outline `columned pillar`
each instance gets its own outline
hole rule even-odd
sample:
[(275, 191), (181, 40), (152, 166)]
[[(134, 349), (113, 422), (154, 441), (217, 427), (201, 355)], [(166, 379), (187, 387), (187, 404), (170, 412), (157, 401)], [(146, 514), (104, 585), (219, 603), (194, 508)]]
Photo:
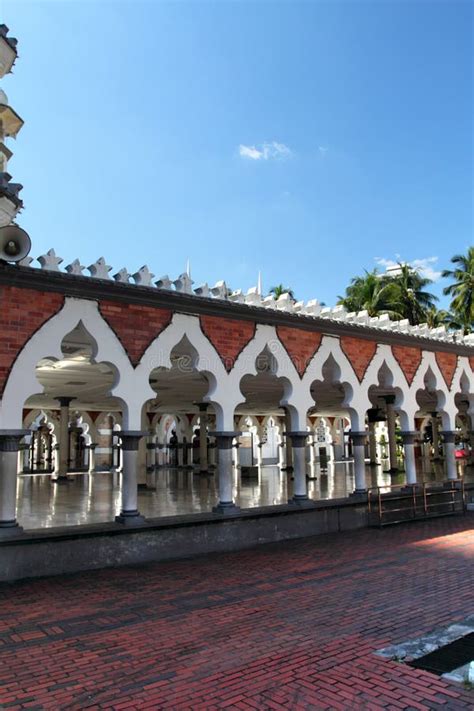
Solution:
[(156, 446), (156, 466), (159, 468), (163, 468), (165, 465), (165, 449), (163, 443), (159, 442), (158, 442)]
[(396, 442), (396, 434), (395, 430), (396, 426), (396, 415), (394, 407), (395, 396), (385, 396), (388, 435), (389, 455), (390, 469), (388, 470), (392, 473), (398, 471), (397, 449)]
[(437, 412), (433, 412), (431, 415), (432, 435), (433, 453), (433, 457), (436, 461), (440, 458), (439, 453), (439, 438), (438, 421)]
[(263, 455), (262, 451), (263, 447), (263, 443), (259, 441), (257, 444), (257, 465), (260, 469), (263, 463)]
[(115, 518), (116, 521), (125, 525), (139, 525), (145, 518), (139, 514), (137, 506), (138, 488), (138, 457), (139, 445), (141, 438), (147, 435), (147, 432), (135, 431), (122, 431), (120, 435), (122, 443), (122, 502), (120, 515)]
[(446, 462), (447, 476), (448, 479), (453, 480), (458, 479), (457, 472), (455, 454), (455, 431), (443, 431), (441, 432), (444, 442), (444, 454)]
[(5, 536), (18, 534), (22, 530), (18, 525), (16, 519), (16, 503), (18, 464), (18, 454), (20, 447), (20, 441), (30, 431), (18, 430), (0, 430), (0, 538)]
[(148, 472), (153, 472), (155, 468), (156, 452), (156, 445), (152, 436), (148, 442), (147, 441), (146, 448), (146, 461), (147, 463), (146, 468)]
[(216, 456), (217, 444), (218, 443), (214, 442), (209, 444), (209, 456), (208, 469), (214, 469), (216, 466)]
[(285, 453), (285, 446), (282, 438), (278, 445), (279, 458), (279, 462), (280, 469), (284, 470), (286, 466)]
[(294, 431), (292, 432), (287, 432), (287, 440), (290, 439), (293, 453), (293, 470), (294, 476), (293, 497), (289, 503), (302, 504), (309, 501), (307, 491), (306, 468), (306, 442), (308, 435), (308, 431)]
[(22, 449), (23, 449), (23, 456), (22, 454), (23, 465), (22, 467), (24, 472), (26, 472), (30, 470), (30, 453), (31, 443), (29, 443), (25, 442)]
[(68, 477), (69, 443), (69, 404), (75, 398), (69, 397), (60, 397), (58, 399), (60, 406), (59, 440), (59, 459), (57, 473), (53, 481), (59, 483), (64, 483), (68, 481)]
[(417, 482), (415, 458), (414, 445), (417, 432), (415, 431), (403, 431), (401, 434), (403, 442), (406, 477), (406, 481), (407, 485), (415, 485)]
[(36, 469), (38, 470), (42, 469), (44, 449), (43, 435), (41, 429), (38, 429), (38, 435), (36, 455)]
[(365, 446), (367, 437), (367, 433), (365, 431), (361, 432), (354, 432), (350, 431), (350, 436), (352, 443), (354, 463), (355, 483), (355, 494), (365, 493), (367, 489), (366, 484), (365, 459)]
[(97, 443), (90, 443), (89, 448), (89, 467), (88, 471), (90, 475), (91, 474), (95, 473), (95, 451), (97, 447)]
[(234, 462), (235, 468), (241, 469), (240, 458), (240, 445), (239, 441), (235, 441), (237, 442), (233, 445), (234, 449)]
[(199, 436), (199, 471), (203, 474), (207, 474), (209, 465), (208, 458), (208, 446), (207, 437), (208, 417), (207, 413), (208, 403), (200, 403), (199, 406), (200, 419)]
[(190, 442), (186, 441), (185, 444), (186, 458), (185, 460), (187, 469), (193, 469), (193, 445), (192, 441)]
[(52, 471), (53, 467), (53, 446), (52, 435), (50, 432), (48, 435), (47, 457), (46, 463), (46, 467), (48, 471)]
[(239, 511), (233, 500), (233, 480), (232, 449), (233, 439), (240, 436), (242, 432), (236, 431), (218, 431), (214, 432), (210, 432), (209, 435), (215, 437), (218, 451), (218, 482), (219, 502), (213, 509), (213, 513), (232, 514)]
[(316, 466), (317, 461), (316, 452), (316, 438), (314, 434), (309, 435), (309, 446), (310, 462), (310, 466), (313, 477)]
[(367, 414), (368, 420), (368, 430), (369, 452), (369, 463), (371, 466), (375, 466), (378, 464), (377, 459), (377, 451), (376, 430), (376, 426), (378, 419), (378, 412), (375, 408), (368, 410)]

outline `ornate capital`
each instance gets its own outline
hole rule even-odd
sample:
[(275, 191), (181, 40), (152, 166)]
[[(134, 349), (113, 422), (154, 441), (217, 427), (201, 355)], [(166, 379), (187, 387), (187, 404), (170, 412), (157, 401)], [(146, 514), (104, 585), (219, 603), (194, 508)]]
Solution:
[(289, 438), (290, 436), (291, 442), (293, 447), (305, 447), (307, 439), (310, 433), (307, 431), (291, 431), (286, 433)]
[(240, 431), (212, 431), (214, 432), (209, 432), (209, 436), (214, 437), (217, 441), (217, 445), (219, 449), (231, 449), (233, 439), (241, 436), (242, 432)]
[(30, 430), (0, 430), (0, 452), (18, 452), (20, 449), (20, 445), (21, 439), (25, 436), (30, 434)]
[(61, 396), (55, 399), (59, 400), (58, 401), (60, 405), (60, 407), (69, 407), (70, 404), (72, 400), (76, 399), (77, 398), (66, 396)]
[(148, 435), (148, 432), (144, 431), (122, 431), (117, 433), (121, 439), (122, 445), (122, 449), (126, 451), (138, 451), (140, 439), (143, 437)]
[(366, 431), (358, 432), (352, 432), (352, 430), (349, 434), (354, 446), (362, 446), (366, 444), (367, 437), (367, 433)]

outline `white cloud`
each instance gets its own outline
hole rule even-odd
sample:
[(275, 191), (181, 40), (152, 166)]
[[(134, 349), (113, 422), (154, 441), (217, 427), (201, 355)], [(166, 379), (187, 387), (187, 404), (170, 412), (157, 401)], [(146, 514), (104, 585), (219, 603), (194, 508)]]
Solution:
[(248, 146), (241, 144), (239, 146), (239, 155), (243, 158), (254, 160), (259, 160), (280, 159), (291, 157), (292, 153), (290, 148), (284, 144), (274, 141), (272, 142), (266, 142), (258, 146)]
[[(421, 276), (436, 281), (440, 279), (442, 272), (434, 268), (437, 263), (439, 258), (434, 256), (421, 259), (416, 259), (409, 262), (405, 262), (411, 267), (419, 272)], [(395, 255), (396, 259), (394, 260), (384, 258), (376, 257), (375, 262), (379, 265), (386, 268), (396, 267), (399, 262), (405, 263), (401, 258), (400, 255)]]

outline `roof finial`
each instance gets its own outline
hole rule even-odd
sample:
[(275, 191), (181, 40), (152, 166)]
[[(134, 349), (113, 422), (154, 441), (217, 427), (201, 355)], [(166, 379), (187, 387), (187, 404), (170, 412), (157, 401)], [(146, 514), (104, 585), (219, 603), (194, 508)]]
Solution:
[(191, 277), (191, 273), (190, 260), (188, 257), (186, 265), (186, 272), (185, 272), (190, 279)]
[(257, 289), (257, 293), (258, 295), (262, 295), (262, 282), (261, 271), (259, 270), (258, 274)]

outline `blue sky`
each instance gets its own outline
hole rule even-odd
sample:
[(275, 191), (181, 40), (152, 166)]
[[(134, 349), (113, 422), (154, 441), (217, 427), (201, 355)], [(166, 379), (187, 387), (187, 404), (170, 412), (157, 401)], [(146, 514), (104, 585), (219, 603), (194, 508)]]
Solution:
[(353, 275), (375, 266), (375, 260), (418, 260), (436, 275), (456, 252), (465, 251), (473, 238), (473, 157), (472, 108), (473, 6), (468, 1), (286, 2), (169, 2), (133, 0), (1, 0), (2, 19), (18, 39), (20, 56), (13, 73), (1, 82), (11, 104), (25, 120), (8, 169), (22, 185), (25, 208), (18, 222), (31, 234), (34, 257), (53, 246), (67, 264), (77, 257), (87, 266), (103, 255), (116, 272), (125, 265), (131, 273), (147, 263), (157, 278), (166, 273), (176, 279), (190, 258), (195, 285), (225, 279), (232, 288), (249, 289), (262, 269), (264, 290), (281, 281), (293, 287), (297, 297), (334, 303)]

